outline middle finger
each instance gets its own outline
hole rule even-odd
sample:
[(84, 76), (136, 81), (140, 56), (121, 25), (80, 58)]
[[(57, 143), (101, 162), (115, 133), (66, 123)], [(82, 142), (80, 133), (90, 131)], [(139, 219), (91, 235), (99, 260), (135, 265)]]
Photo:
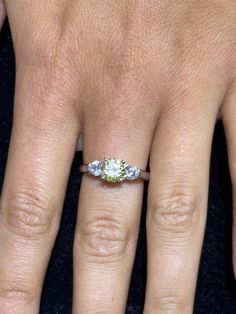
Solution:
[(148, 201), (147, 223), (148, 265), (147, 285), (145, 305), (145, 313), (192, 313), (195, 288), (205, 224), (207, 201), (210, 157), (212, 137), (219, 104), (223, 96), (219, 93), (210, 93), (204, 88), (196, 87), (185, 98), (176, 96), (170, 110), (165, 110), (158, 126), (153, 143), (150, 159), (150, 167), (151, 171)]

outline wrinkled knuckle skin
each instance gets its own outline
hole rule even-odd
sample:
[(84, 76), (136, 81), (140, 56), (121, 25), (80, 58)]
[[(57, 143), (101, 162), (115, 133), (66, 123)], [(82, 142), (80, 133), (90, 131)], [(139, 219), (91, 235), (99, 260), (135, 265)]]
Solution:
[(199, 224), (200, 212), (199, 203), (199, 199), (192, 189), (190, 192), (174, 191), (170, 191), (161, 196), (157, 198), (149, 204), (149, 209), (148, 222), (157, 226), (160, 230), (170, 232), (178, 233), (187, 232), (193, 229)]
[(153, 312), (159, 310), (161, 314), (162, 313), (179, 313), (183, 314), (184, 313), (188, 313), (190, 314), (191, 312), (189, 309), (190, 306), (188, 302), (182, 298), (175, 296), (160, 296), (156, 298), (154, 303), (152, 305)]
[(1, 212), (3, 217), (3, 222), (8, 230), (12, 233), (18, 235), (29, 238), (39, 237), (37, 236), (41, 235), (46, 235), (51, 231), (53, 219), (52, 211), (49, 200), (42, 196), (40, 192), (38, 193), (34, 191), (28, 190), (29, 191), (20, 192), (8, 197), (2, 204), (2, 208)]
[(11, 309), (19, 310), (25, 307), (25, 305), (33, 303), (35, 301), (35, 297), (32, 291), (29, 291), (23, 288), (18, 286), (17, 287), (11, 286), (9, 283), (6, 287), (6, 284), (2, 283), (0, 287), (0, 301), (1, 311), (5, 311), (0, 313), (20, 313), (18, 312), (10, 312), (10, 308)]
[(114, 218), (109, 217), (95, 217), (90, 220), (84, 223), (84, 222), (79, 223), (77, 235), (77, 243), (80, 249), (86, 256), (106, 258), (111, 257), (118, 257), (124, 255), (126, 251), (129, 240), (129, 232), (125, 226)]
[(83, 84), (82, 73), (83, 67), (78, 67), (77, 59), (75, 56), (73, 45), (64, 44), (63, 40), (54, 39), (59, 35), (51, 35), (43, 34), (46, 39), (37, 41), (31, 48), (21, 53), (18, 57), (19, 52), (18, 52), (16, 61), (19, 77), (24, 77), (24, 79), (30, 78), (30, 82), (26, 82), (30, 85), (31, 94), (35, 97), (37, 102), (43, 101), (44, 107), (51, 102), (58, 107), (63, 107), (64, 103), (71, 103), (75, 104), (76, 100), (82, 89)]
[(53, 64), (59, 54), (60, 49), (63, 45), (63, 41), (60, 38), (60, 31), (61, 27), (56, 22), (53, 26), (47, 28), (43, 27), (36, 29), (33, 27), (28, 35), (29, 35), (29, 39), (26, 44), (22, 46), (21, 42), (17, 42), (16, 57), (16, 61), (26, 64), (37, 65), (42, 67), (46, 66), (47, 67)]
[(108, 57), (104, 59), (104, 69), (105, 81), (109, 83), (109, 87), (115, 90), (120, 89), (123, 84), (128, 84), (136, 79), (137, 81), (138, 72), (140, 75), (141, 62), (135, 47), (131, 47), (125, 43), (122, 43), (118, 48), (112, 49)]

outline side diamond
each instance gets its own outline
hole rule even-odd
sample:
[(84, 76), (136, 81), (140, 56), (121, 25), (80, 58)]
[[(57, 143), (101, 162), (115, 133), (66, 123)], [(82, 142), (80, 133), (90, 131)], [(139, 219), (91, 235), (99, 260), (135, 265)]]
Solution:
[(96, 160), (97, 161), (94, 161), (89, 164), (88, 165), (88, 172), (93, 175), (96, 176), (100, 176), (102, 174), (102, 170), (101, 166), (102, 166), (101, 162)]
[(130, 180), (134, 180), (138, 178), (140, 174), (140, 168), (139, 170), (136, 166), (132, 165), (128, 165), (125, 170), (126, 172), (126, 179)]

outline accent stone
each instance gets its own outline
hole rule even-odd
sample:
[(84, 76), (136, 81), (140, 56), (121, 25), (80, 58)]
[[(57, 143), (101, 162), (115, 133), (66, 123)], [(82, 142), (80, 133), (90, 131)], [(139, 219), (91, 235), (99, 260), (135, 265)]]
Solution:
[(96, 161), (91, 162), (88, 166), (88, 172), (95, 176), (100, 176), (102, 173), (102, 164), (101, 162), (96, 160)]
[(134, 180), (138, 178), (140, 174), (140, 168), (139, 170), (136, 166), (132, 165), (128, 165), (125, 170), (126, 174), (126, 179), (130, 180)]

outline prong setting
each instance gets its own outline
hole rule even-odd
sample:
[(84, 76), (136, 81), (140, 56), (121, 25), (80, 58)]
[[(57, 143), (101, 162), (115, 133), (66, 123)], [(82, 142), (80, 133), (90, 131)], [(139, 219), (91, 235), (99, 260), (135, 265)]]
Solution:
[(88, 164), (88, 172), (93, 175), (96, 176), (100, 176), (102, 173), (102, 163), (100, 161), (96, 160)]
[(97, 160), (94, 161), (89, 164), (88, 165), (88, 172), (92, 175), (96, 176), (100, 176), (101, 180), (103, 181), (115, 183), (116, 182), (120, 182), (126, 180), (124, 179), (130, 180), (134, 180), (140, 177), (140, 169), (133, 165), (129, 165), (125, 160), (120, 160), (113, 157), (105, 157), (101, 162)]

